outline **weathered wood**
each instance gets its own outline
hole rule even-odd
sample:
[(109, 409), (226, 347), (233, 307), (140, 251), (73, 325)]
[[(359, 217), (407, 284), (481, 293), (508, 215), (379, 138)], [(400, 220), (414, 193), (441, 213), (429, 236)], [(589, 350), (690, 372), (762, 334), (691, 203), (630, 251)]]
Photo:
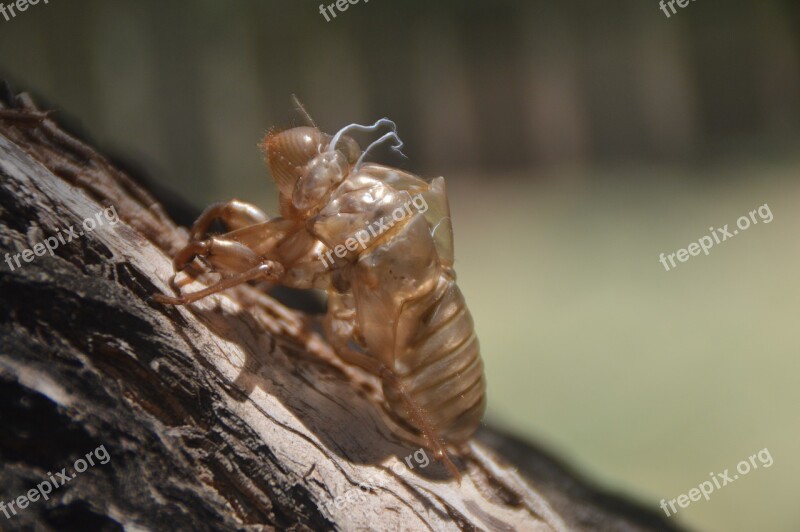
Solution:
[[(375, 380), (339, 363), (303, 314), (286, 308), (251, 286), (184, 308), (163, 307), (148, 300), (153, 293), (170, 291), (171, 256), (186, 241), (186, 231), (176, 226), (149, 193), (89, 147), (63, 132), (50, 117), (39, 113), (28, 97), (16, 97), (6, 89), (0, 100), (0, 260), (10, 254), (12, 266), (0, 262), (0, 423), (0, 501), (11, 501), (102, 444), (111, 458), (107, 464), (97, 464), (8, 519), (0, 513), (0, 528), (144, 529), (217, 530), (251, 529), (342, 530), (533, 530), (604, 529), (649, 530), (668, 529), (662, 520), (556, 486), (582, 486), (567, 473), (543, 466), (545, 490), (525, 480), (484, 444), (473, 443), (474, 456), (459, 461), (466, 476), (458, 486), (436, 462), (423, 467), (426, 458), (388, 432), (375, 401), (379, 394)], [(73, 225), (78, 232), (84, 219), (105, 220), (94, 229), (61, 244), (52, 252), (16, 266), (14, 256)], [(518, 451), (524, 448), (489, 430), (484, 436)], [(525, 461), (547, 465), (551, 461), (532, 451)], [(113, 205), (120, 222), (99, 213)]]

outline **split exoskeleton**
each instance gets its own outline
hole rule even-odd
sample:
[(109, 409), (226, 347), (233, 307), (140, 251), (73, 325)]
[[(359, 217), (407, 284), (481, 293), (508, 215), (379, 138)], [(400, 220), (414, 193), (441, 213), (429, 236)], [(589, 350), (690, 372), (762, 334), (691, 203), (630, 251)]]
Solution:
[[(193, 225), (189, 244), (174, 257), (176, 273), (189, 268), (196, 260), (223, 276), (216, 285), (180, 297), (156, 296), (158, 301), (168, 304), (187, 304), (224, 289), (252, 280), (266, 280), (299, 289), (321, 289), (328, 293), (328, 309), (324, 321), (326, 336), (340, 358), (382, 379), (386, 410), (409, 432), (404, 435), (419, 438), (457, 478), (461, 476), (446, 454), (448, 449), (458, 451), (479, 426), (485, 407), (485, 379), (472, 319), (454, 279), (452, 230), (443, 177), (428, 182), (409, 173), (386, 166), (362, 162), (363, 154), (357, 143), (343, 131), (332, 137), (313, 127), (298, 127), (266, 135), (263, 144), (270, 169), (280, 194), (281, 216), (271, 219), (256, 207), (236, 200), (210, 206)], [(207, 235), (213, 221), (221, 221), (230, 232), (215, 236)]]

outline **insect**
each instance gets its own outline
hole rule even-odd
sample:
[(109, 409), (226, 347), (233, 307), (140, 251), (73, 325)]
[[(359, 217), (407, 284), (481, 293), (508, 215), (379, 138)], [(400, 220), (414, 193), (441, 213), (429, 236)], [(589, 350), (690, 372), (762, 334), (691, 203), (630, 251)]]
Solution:
[[(266, 280), (299, 289), (321, 289), (327, 293), (328, 307), (323, 323), (327, 339), (342, 360), (381, 378), (387, 412), (403, 428), (405, 439), (421, 441), (459, 480), (461, 475), (447, 454), (448, 450), (460, 453), (479, 425), (485, 409), (485, 378), (473, 321), (457, 284), (453, 266), (453, 242), (448, 201), (442, 176), (428, 181), (399, 169), (363, 161), (371, 147), (392, 138), (402, 147), (393, 123), (383, 118), (370, 127), (352, 124), (331, 137), (312, 125), (268, 133), (261, 144), (280, 196), (280, 217), (270, 218), (253, 205), (236, 200), (211, 205), (199, 217), (191, 230), (189, 243), (174, 257), (175, 272), (191, 270), (197, 262), (223, 276), (217, 284), (175, 297), (157, 294), (153, 299), (164, 304), (179, 305), (188, 304), (225, 289), (253, 280)], [(348, 133), (353, 130), (372, 131), (388, 123), (393, 129), (363, 151)], [(229, 231), (220, 235), (208, 235), (214, 221), (221, 221)]]

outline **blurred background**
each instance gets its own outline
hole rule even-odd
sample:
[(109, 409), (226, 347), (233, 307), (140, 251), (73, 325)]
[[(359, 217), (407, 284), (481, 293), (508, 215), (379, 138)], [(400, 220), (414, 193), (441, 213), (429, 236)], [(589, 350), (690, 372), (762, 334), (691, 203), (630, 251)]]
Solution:
[[(386, 115), (397, 123), (408, 161), (387, 153), (379, 159), (429, 177), (445, 175), (454, 219), (458, 278), (477, 324), (489, 381), (489, 421), (546, 446), (602, 486), (636, 497), (657, 512), (660, 499), (672, 499), (766, 447), (774, 459), (773, 467), (757, 469), (672, 518), (693, 529), (714, 531), (800, 531), (799, 401), (800, 227), (800, 4), (791, 0), (700, 0), (667, 19), (655, 0), (476, 1), (363, 0), (327, 23), (315, 1), (82, 0), (39, 4), (0, 24), (0, 75), (35, 94), (93, 142), (199, 209), (214, 201), (237, 197), (277, 211), (277, 199), (256, 144), (268, 129), (302, 124), (289, 99), (295, 92), (322, 129), (332, 133), (351, 122), (370, 123)], [(659, 253), (671, 253), (766, 203), (775, 216), (667, 272), (658, 261)]]

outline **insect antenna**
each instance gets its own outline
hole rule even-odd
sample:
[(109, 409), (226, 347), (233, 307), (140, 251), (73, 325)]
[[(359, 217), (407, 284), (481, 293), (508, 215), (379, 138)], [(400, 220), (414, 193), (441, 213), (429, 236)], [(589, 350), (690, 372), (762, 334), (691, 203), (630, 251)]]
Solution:
[(291, 97), (292, 101), (295, 106), (296, 110), (301, 114), (307, 123), (309, 125), (316, 128), (317, 127), (314, 121), (306, 109), (304, 105), (303, 105), (295, 94), (292, 94)]
[(393, 138), (395, 142), (391, 147), (391, 149), (406, 159), (405, 154), (400, 150), (404, 144), (397, 133), (397, 127), (395, 123), (387, 118), (381, 118), (371, 125), (351, 124), (343, 128), (334, 135), (329, 146), (329, 151), (334, 151), (337, 143), (343, 135), (353, 130), (364, 132), (373, 132), (384, 125), (388, 126), (391, 130), (370, 144), (362, 153), (355, 166), (359, 167), (363, 160), (370, 150), (386, 141)]
[(358, 168), (370, 150), (386, 141), (387, 140), (392, 138), (396, 141), (394, 145), (391, 146), (391, 149), (403, 157), (407, 158), (405, 154), (401, 150), (403, 143), (395, 131), (392, 131), (385, 134), (370, 144), (363, 152), (357, 161), (355, 167)]

